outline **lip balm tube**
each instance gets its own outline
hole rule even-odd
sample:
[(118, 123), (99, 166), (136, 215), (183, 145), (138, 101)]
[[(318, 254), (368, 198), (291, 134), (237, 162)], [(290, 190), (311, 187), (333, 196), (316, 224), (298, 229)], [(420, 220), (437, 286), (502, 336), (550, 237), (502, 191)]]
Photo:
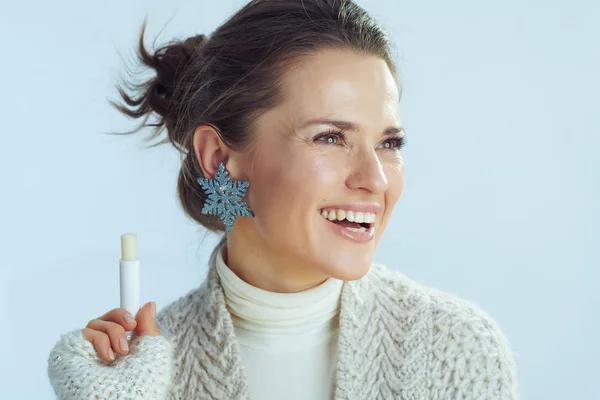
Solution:
[[(125, 308), (135, 318), (141, 307), (140, 302), (140, 262), (138, 258), (137, 236), (132, 233), (126, 233), (121, 236), (120, 282), (120, 307)], [(127, 340), (131, 340), (134, 331), (126, 331)]]

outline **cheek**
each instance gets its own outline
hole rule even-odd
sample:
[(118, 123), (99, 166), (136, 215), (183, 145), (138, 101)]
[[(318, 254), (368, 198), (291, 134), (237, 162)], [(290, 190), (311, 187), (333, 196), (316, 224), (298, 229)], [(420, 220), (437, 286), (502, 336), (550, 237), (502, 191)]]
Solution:
[(388, 180), (388, 188), (385, 195), (385, 209), (384, 224), (386, 224), (390, 217), (395, 206), (401, 195), (403, 191), (404, 185), (404, 173), (403, 166), (399, 166), (401, 167), (391, 168), (386, 172), (386, 176)]
[(286, 222), (304, 226), (312, 211), (316, 214), (318, 208), (337, 182), (339, 173), (336, 168), (329, 163), (322, 157), (305, 151), (299, 154), (292, 152), (279, 152), (277, 156), (267, 155), (258, 156), (252, 169), (251, 188), (249, 195), (253, 210), (257, 216), (258, 227), (265, 235), (282, 227), (290, 226)]

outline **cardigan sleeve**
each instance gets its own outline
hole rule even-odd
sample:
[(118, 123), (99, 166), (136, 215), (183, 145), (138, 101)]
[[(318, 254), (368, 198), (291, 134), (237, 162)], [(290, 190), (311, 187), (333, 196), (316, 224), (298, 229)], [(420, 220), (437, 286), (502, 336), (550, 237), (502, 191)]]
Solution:
[(464, 301), (461, 307), (437, 313), (434, 323), (432, 380), (436, 398), (453, 398), (485, 400), (515, 400), (519, 399), (517, 373), (515, 359), (507, 339), (496, 322), (486, 313), (471, 303)]
[(132, 399), (165, 400), (168, 396), (173, 374), (173, 344), (164, 336), (150, 336), (134, 337), (130, 343), (130, 353), (124, 357), (115, 353), (116, 359), (109, 363), (99, 357), (93, 345), (83, 337), (82, 329), (64, 333), (49, 353), (47, 372), (52, 387), (59, 400), (74, 400), (94, 398), (103, 399)]

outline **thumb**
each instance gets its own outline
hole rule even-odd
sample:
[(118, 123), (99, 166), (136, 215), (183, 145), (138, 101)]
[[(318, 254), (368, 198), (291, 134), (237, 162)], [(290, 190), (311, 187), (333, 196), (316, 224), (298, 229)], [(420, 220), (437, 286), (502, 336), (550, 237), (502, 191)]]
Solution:
[(133, 333), (137, 336), (146, 336), (144, 335), (157, 336), (161, 334), (157, 326), (155, 316), (152, 315), (152, 309), (156, 310), (156, 303), (152, 302), (148, 302), (139, 310), (136, 316), (136, 320), (137, 324)]

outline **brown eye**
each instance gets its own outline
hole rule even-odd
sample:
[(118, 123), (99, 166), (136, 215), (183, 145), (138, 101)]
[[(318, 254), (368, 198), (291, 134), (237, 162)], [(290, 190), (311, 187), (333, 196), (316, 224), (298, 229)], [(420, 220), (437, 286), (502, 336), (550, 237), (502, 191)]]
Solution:
[[(332, 144), (337, 144), (337, 142), (338, 138), (336, 136), (332, 135), (327, 135), (323, 136), (320, 136), (321, 140), (326, 142)], [(324, 140), (321, 139), (326, 139)]]
[(315, 138), (315, 141), (319, 141), (324, 142), (328, 144), (341, 144), (345, 139), (344, 133), (341, 131), (329, 131), (320, 135)]
[(391, 138), (383, 142), (382, 146), (384, 149), (399, 150), (405, 146), (406, 142), (405, 138), (403, 137), (399, 137), (395, 138)]

